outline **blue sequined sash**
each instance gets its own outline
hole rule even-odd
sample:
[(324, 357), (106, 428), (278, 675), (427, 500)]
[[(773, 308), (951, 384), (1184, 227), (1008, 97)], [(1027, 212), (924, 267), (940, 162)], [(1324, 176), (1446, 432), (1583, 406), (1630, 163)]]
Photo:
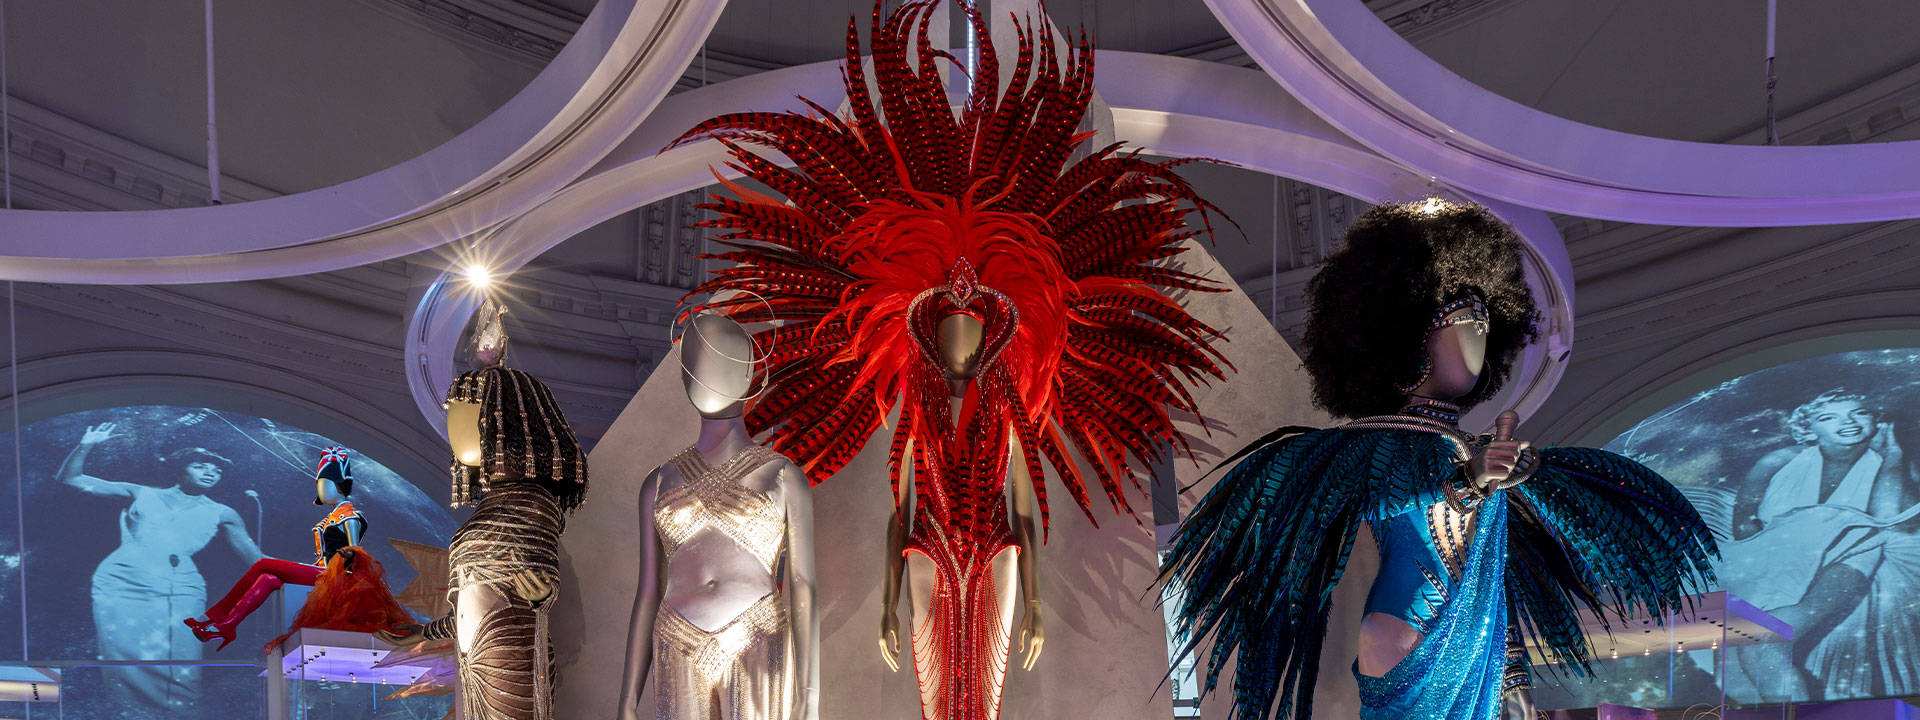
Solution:
[(1408, 656), (1382, 677), (1369, 677), (1356, 672), (1362, 709), (1361, 720), (1497, 720), (1501, 709), (1501, 685), (1506, 659), (1507, 608), (1503, 580), (1506, 568), (1507, 507), (1502, 490), (1479, 506), (1478, 526), (1461, 576), (1444, 605), (1436, 613), (1429, 632)]

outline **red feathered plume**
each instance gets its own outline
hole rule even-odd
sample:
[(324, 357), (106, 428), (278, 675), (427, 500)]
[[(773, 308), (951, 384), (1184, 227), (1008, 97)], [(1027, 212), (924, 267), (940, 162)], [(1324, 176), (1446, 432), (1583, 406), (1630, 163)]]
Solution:
[[(891, 463), (897, 479), (907, 438), (914, 438), (914, 463), (936, 480), (1002, 483), (1009, 439), (1020, 440), (1046, 516), (1043, 464), (1052, 466), (1082, 511), (1091, 513), (1086, 483), (1068, 448), (1078, 451), (1116, 511), (1132, 512), (1123, 481), (1141, 486), (1126, 461), (1155, 462), (1169, 446), (1184, 456), (1189, 448), (1170, 422), (1169, 409), (1197, 412), (1188, 385), (1224, 376), (1220, 333), (1186, 313), (1165, 291), (1220, 291), (1211, 281), (1165, 266), (1189, 238), (1213, 232), (1206, 214), (1217, 211), (1172, 169), (1183, 161), (1151, 161), (1111, 145), (1067, 163), (1091, 134), (1077, 132), (1093, 92), (1093, 51), (1084, 33), (1059, 57), (1049, 22), (1019, 23), (1019, 50), (1009, 82), (1000, 87), (1000, 62), (985, 25), (969, 6), (980, 54), (965, 108), (955, 114), (935, 63), (955, 58), (932, 47), (927, 31), (939, 0), (911, 0), (886, 18), (875, 2), (871, 54), (875, 92), (870, 92), (856, 25), (849, 21), (844, 75), (851, 111), (844, 119), (809, 101), (813, 114), (755, 112), (721, 115), (690, 130), (675, 145), (711, 137), (730, 149), (730, 168), (773, 189), (779, 200), (721, 180), (735, 196), (712, 198), (719, 243), (733, 249), (708, 256), (729, 263), (693, 292), (751, 291), (709, 305), (741, 322), (781, 321), (757, 337), (772, 353), (760, 370), (770, 387), (748, 411), (747, 426), (821, 482), (860, 452), (895, 405), (902, 407)], [(973, 314), (987, 323), (988, 352), (960, 422), (952, 420), (944, 377), (925, 335), (955, 311)], [(784, 169), (749, 146), (787, 157), (794, 167)], [(1188, 229), (1186, 219), (1197, 210), (1202, 228)], [(1004, 350), (992, 349), (995, 333), (1005, 333)], [(962, 307), (970, 282), (980, 291)]]

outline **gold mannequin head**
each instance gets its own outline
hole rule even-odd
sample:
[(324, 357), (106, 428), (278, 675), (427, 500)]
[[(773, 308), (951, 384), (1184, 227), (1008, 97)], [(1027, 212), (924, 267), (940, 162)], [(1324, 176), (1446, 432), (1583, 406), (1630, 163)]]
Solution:
[(938, 326), (937, 343), (943, 371), (949, 379), (970, 380), (979, 369), (985, 326), (981, 320), (970, 314), (957, 312), (942, 319)]
[(477, 402), (456, 400), (447, 402), (447, 433), (451, 448), (457, 461), (466, 467), (480, 467), (483, 454), (479, 423), (482, 406)]

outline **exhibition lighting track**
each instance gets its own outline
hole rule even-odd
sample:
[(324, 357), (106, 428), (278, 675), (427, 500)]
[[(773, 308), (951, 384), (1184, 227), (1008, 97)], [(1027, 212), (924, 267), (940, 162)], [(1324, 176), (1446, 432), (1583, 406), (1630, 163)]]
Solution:
[[(1435, 193), (1482, 202), (1517, 228), (1527, 243), (1529, 272), (1540, 306), (1547, 309), (1547, 337), (1531, 349), (1516, 370), (1510, 405), (1528, 416), (1542, 404), (1564, 369), (1573, 329), (1571, 265), (1558, 232), (1545, 213), (1466, 193), (1455, 193), (1346, 138), (1255, 70), (1153, 54), (1101, 51), (1099, 92), (1112, 108), (1118, 140), (1161, 156), (1218, 158), (1254, 170), (1301, 180), (1371, 202), (1414, 200)], [(460, 334), (482, 296), (460, 277), (474, 263), (498, 279), (508, 275), (567, 238), (634, 208), (710, 184), (727, 156), (717, 143), (709, 141), (657, 152), (686, 129), (716, 114), (749, 110), (806, 112), (795, 96), (805, 96), (833, 108), (844, 96), (838, 60), (747, 76), (668, 97), (633, 134), (584, 177), (521, 216), (490, 231), (467, 250), (469, 254), (430, 286), (408, 322), (406, 368), (408, 383), (422, 416), (441, 429), (443, 391), (450, 381)]]
[(510, 101), (474, 127), (434, 149), (394, 167), (332, 187), (272, 199), (225, 206), (132, 212), (0, 211), (0, 278), (52, 282), (165, 284), (244, 280), (324, 272), (390, 259), (447, 243), (519, 214), (575, 179), (627, 135), (675, 84), (725, 4), (723, 0), (603, 0), (560, 55)]
[(1920, 216), (1920, 141), (1824, 146), (1741, 146), (1668, 140), (1600, 129), (1534, 110), (1478, 86), (1444, 68), (1398, 35), (1356, 0), (1206, 0), (1244, 51), (1295, 97), (1349, 137), (1410, 168), (1458, 188), (1529, 207), (1587, 217), (1652, 224), (1732, 227), (1803, 225), (1883, 221)]

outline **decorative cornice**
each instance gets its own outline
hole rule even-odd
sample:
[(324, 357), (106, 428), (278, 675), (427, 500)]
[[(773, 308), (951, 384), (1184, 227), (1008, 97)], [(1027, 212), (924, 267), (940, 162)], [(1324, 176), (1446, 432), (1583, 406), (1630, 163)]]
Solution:
[[(538, 68), (553, 60), (577, 31), (584, 20), (582, 16), (532, 0), (360, 0), (389, 15), (450, 38), (465, 45)], [(784, 65), (705, 49), (690, 64), (674, 91), (678, 92), (778, 68)]]
[[(397, 402), (407, 408), (400, 348), (316, 328), (315, 318), (266, 316), (241, 307), (290, 307), (256, 295), (204, 299), (162, 287), (22, 283), (20, 287), (20, 304), (91, 325), (148, 338), (141, 346), (186, 348), (201, 353), (279, 368), (370, 402)], [(535, 310), (516, 317), (544, 354), (557, 354), (583, 362), (567, 361), (572, 377), (542, 377), (553, 387), (583, 436), (593, 438), (618, 415), (638, 385), (632, 372), (636, 356), (647, 371), (663, 356), (673, 302), (646, 296), (651, 291), (636, 283), (601, 278), (596, 283), (625, 290), (599, 291), (597, 303), (557, 292), (560, 286), (517, 278), (511, 301), (518, 307)], [(405, 299), (386, 286), (359, 287), (358, 279), (376, 283), (392, 273), (390, 268), (352, 270), (358, 277), (309, 276), (286, 281), (333, 296), (358, 288), (376, 290), (380, 301)], [(250, 284), (223, 286), (238, 292), (287, 293), (295, 288)], [(652, 294), (678, 299), (678, 290), (661, 290)], [(403, 302), (393, 302), (390, 312), (396, 313)], [(105, 342), (125, 345), (108, 335)], [(593, 323), (596, 315), (611, 322)]]
[[(1781, 119), (1777, 123), (1781, 145), (1820, 145), (1853, 144), (1886, 140), (1888, 135), (1920, 118), (1920, 63), (1882, 75), (1874, 80)], [(1759, 125), (1746, 132), (1722, 141), (1729, 144), (1760, 144), (1764, 142), (1765, 125)]]
[[(1514, 4), (1520, 0), (1366, 0), (1365, 5), (1393, 30), (1411, 42), (1416, 42), (1468, 24), (1482, 16)], [(1173, 51), (1166, 54), (1244, 67), (1255, 67), (1258, 63), (1230, 37)]]
[(1418, 41), (1452, 28), (1461, 26), (1478, 17), (1516, 3), (1519, 0), (1367, 0), (1366, 5), (1393, 30), (1410, 41)]
[[(94, 128), (17, 97), (9, 97), (13, 130), (7, 146), (16, 159), (13, 165), (15, 191), (20, 205), (53, 210), (146, 210), (204, 206), (209, 204), (205, 166), (178, 158)], [(223, 174), (221, 187), (228, 202), (243, 202), (276, 197), (282, 193)]]
[[(1685, 263), (1671, 258), (1662, 263), (1666, 281), (1678, 288), (1604, 308), (1582, 310), (1582, 353), (1589, 355), (1626, 352), (1698, 334), (1734, 319), (1764, 314), (1769, 310), (1841, 292), (1890, 276), (1907, 274), (1920, 265), (1920, 240), (1912, 239), (1920, 220), (1874, 224), (1863, 229), (1807, 243), (1798, 251), (1742, 267), (1730, 267), (1728, 262), (1701, 261), (1699, 250), (1688, 254), (1694, 259)], [(1749, 230), (1688, 230), (1683, 231), (1695, 237), (1684, 247), (1732, 246), (1754, 241)], [(1690, 268), (1700, 277), (1672, 278)], [(1732, 257), (1739, 251), (1722, 251), (1720, 258)]]
[(1249, 68), (1257, 67), (1256, 61), (1230, 37), (1167, 52), (1168, 55)]
[(554, 58), (585, 21), (581, 16), (539, 3), (514, 0), (361, 0), (367, 4), (395, 17), (442, 34), (474, 47), (536, 67), (543, 66)]

